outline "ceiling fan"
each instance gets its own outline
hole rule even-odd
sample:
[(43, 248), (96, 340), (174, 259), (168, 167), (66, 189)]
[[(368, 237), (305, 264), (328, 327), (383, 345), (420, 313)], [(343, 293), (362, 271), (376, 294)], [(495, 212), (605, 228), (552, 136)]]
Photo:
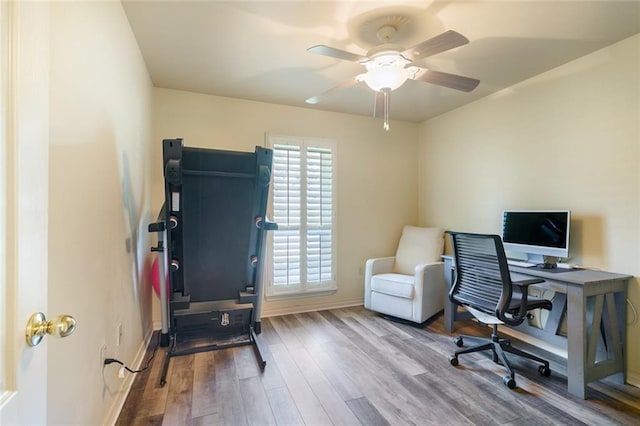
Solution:
[(398, 29), (392, 25), (384, 25), (376, 32), (377, 38), (383, 43), (368, 51), (366, 55), (361, 55), (324, 45), (318, 45), (307, 48), (308, 52), (354, 62), (358, 62), (366, 68), (366, 72), (355, 76), (328, 90), (319, 95), (308, 98), (306, 102), (310, 104), (315, 104), (338, 91), (362, 82), (375, 91), (374, 117), (384, 116), (384, 129), (389, 131), (389, 98), (390, 92), (403, 85), (407, 79), (421, 81), (466, 92), (474, 90), (479, 85), (479, 80), (463, 76), (441, 72), (413, 65), (416, 59), (428, 57), (469, 43), (468, 39), (458, 32), (450, 30), (424, 41), (408, 49), (404, 49), (390, 42)]

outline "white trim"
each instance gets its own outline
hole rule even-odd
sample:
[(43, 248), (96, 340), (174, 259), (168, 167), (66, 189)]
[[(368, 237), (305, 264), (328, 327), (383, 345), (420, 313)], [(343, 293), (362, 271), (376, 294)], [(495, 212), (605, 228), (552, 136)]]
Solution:
[[(300, 235), (300, 283), (274, 286), (272, 282), (273, 267), (272, 256), (272, 249), (274, 233), (267, 233), (266, 265), (264, 269), (266, 286), (265, 293), (268, 299), (272, 298), (304, 296), (308, 296), (337, 291), (337, 282), (338, 258), (337, 237), (338, 233), (337, 214), (338, 209), (337, 198), (338, 165), (337, 156), (337, 143), (335, 139), (272, 134), (265, 133), (265, 145), (273, 150), (275, 144), (300, 147), (300, 180), (304, 189), (301, 194), (300, 201), (300, 215), (301, 221), (297, 230)], [(332, 174), (332, 193), (331, 197), (332, 209), (331, 237), (332, 245), (332, 273), (331, 280), (321, 283), (307, 283), (307, 257), (306, 248), (307, 228), (306, 211), (307, 205), (306, 198), (307, 194), (306, 181), (308, 148), (321, 147), (330, 148), (331, 152)], [(273, 212), (274, 192), (275, 185), (272, 184), (270, 190), (270, 199), (268, 207), (268, 213), (277, 223), (278, 219)], [(272, 176), (276, 175), (272, 170)]]
[[(105, 419), (103, 425), (115, 425), (116, 422), (119, 416), (133, 384), (136, 374), (127, 374), (122, 385), (117, 393)], [(144, 359), (149, 343), (153, 336), (154, 330), (152, 329), (147, 334), (147, 335), (139, 347), (134, 360), (132, 369), (136, 370), (140, 368)]]
[(50, 19), (50, 5), (46, 2), (2, 1), (3, 17), (1, 50), (2, 62), (2, 130), (3, 159), (0, 172), (3, 182), (1, 211), (3, 216), (2, 257), (2, 286), (0, 298), (3, 305), (1, 330), (3, 342), (0, 358), (4, 368), (0, 393), (4, 396), (0, 412), (0, 422), (11, 424), (45, 424), (47, 419), (47, 343), (40, 348), (28, 348), (24, 338), (24, 321), (35, 312), (47, 312), (48, 263), (48, 190), (50, 47), (49, 33)]
[(308, 290), (304, 292), (297, 291), (283, 292), (285, 291), (280, 292), (270, 295), (265, 295), (265, 300), (269, 301), (276, 300), (287, 300), (301, 298), (305, 298), (315, 296), (326, 296), (336, 294), (337, 289), (329, 289), (322, 288), (318, 289)]
[[(9, 132), (13, 130), (12, 113), (10, 106), (13, 100), (12, 93), (15, 80), (13, 51), (12, 37), (13, 24), (11, 2), (0, 2), (0, 9), (0, 127), (0, 176), (0, 211), (4, 215), (7, 210), (8, 202), (8, 187), (9, 175), (7, 167), (8, 145), (10, 137)], [(13, 358), (9, 353), (9, 348), (7, 340), (10, 335), (9, 323), (11, 323), (9, 313), (8, 302), (7, 267), (7, 222), (4, 216), (0, 222), (0, 318), (2, 322), (0, 326), (0, 352), (2, 360), (0, 362), (0, 409), (16, 394), (9, 389), (14, 386), (15, 379), (7, 380), (7, 375), (12, 374), (15, 369), (13, 365)]]
[(272, 309), (264, 309), (261, 317), (264, 318), (285, 315), (295, 314), (320, 311), (334, 309), (338, 309), (357, 306), (363, 306), (364, 302), (364, 298), (358, 298), (354, 299), (346, 300), (339, 302), (331, 302), (319, 303), (302, 306), (290, 306)]
[(635, 373), (627, 371), (627, 376), (626, 380), (627, 384), (640, 388), (640, 373)]

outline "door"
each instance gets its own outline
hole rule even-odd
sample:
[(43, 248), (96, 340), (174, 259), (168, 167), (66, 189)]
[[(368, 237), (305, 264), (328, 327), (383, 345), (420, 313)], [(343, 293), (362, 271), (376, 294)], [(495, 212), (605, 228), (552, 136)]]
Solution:
[(49, 5), (44, 2), (0, 1), (0, 34), (2, 45), (0, 49), (0, 78), (1, 82), (0, 111), (0, 242), (0, 424), (7, 425), (46, 424), (47, 338), (38, 346), (32, 348), (26, 344), (25, 326), (32, 313), (40, 311), (47, 314), (48, 202), (49, 69)]

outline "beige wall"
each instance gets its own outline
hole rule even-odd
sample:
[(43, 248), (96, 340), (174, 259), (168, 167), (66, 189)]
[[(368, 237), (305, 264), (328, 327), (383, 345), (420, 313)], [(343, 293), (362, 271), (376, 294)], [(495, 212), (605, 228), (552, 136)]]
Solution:
[[(129, 382), (117, 378), (117, 364), (101, 368), (99, 358), (101, 344), (107, 346), (106, 356), (117, 358), (133, 367), (142, 354), (145, 339), (151, 331), (151, 292), (145, 278), (149, 256), (149, 235), (146, 228), (150, 215), (151, 82), (120, 2), (54, 2), (51, 7), (51, 39), (49, 209), (49, 315), (68, 313), (74, 315), (78, 323), (76, 332), (64, 340), (48, 339), (48, 424), (101, 424), (114, 419)], [(116, 345), (118, 324), (124, 328), (121, 343)]]
[[(638, 279), (640, 272), (640, 79), (640, 35), (635, 36), (466, 106), (423, 123), (420, 132), (420, 221), (456, 230), (499, 233), (502, 209), (570, 209), (572, 213), (571, 262), (587, 266), (636, 276), (629, 284), (629, 301), (640, 312), (640, 291)], [(635, 383), (640, 383), (640, 343), (636, 337), (640, 331), (640, 322), (629, 310), (629, 350), (627, 354), (629, 372)]]
[[(460, 229), (497, 232), (502, 208), (570, 208), (574, 215), (574, 262), (640, 276), (639, 76), (639, 35), (421, 125), (393, 121), (391, 133), (382, 132), (380, 121), (369, 118), (153, 88), (121, 5), (116, 2), (52, 4), (51, 30), (49, 212), (49, 315), (66, 312), (78, 319), (77, 333), (64, 340), (48, 340), (48, 424), (96, 424), (111, 420), (128, 382), (115, 379), (115, 365), (102, 370), (98, 364), (99, 347), (106, 344), (107, 354), (133, 365), (139, 358), (151, 326), (151, 302), (155, 303), (154, 315), (157, 320), (157, 300), (147, 285), (150, 240), (145, 225), (157, 215), (162, 199), (161, 138), (183, 137), (187, 146), (249, 151), (263, 143), (265, 132), (333, 138), (338, 142), (338, 198), (339, 292), (330, 296), (266, 302), (264, 314), (306, 310), (362, 302), (362, 266), (367, 257), (387, 255), (394, 252), (402, 224), (417, 223)], [(640, 347), (630, 339), (630, 374), (640, 375)], [(638, 310), (640, 295), (637, 279), (631, 283), (629, 299)], [(116, 346), (117, 324), (124, 326), (121, 344)], [(629, 329), (629, 335), (638, 335), (638, 320)]]
[(415, 224), (417, 220), (417, 155), (418, 125), (392, 121), (390, 133), (383, 130), (381, 121), (370, 118), (219, 97), (154, 88), (154, 136), (152, 162), (153, 208), (157, 212), (163, 200), (163, 189), (161, 139), (183, 137), (185, 146), (248, 151), (253, 151), (256, 145), (263, 145), (266, 132), (272, 133), (329, 138), (337, 140), (338, 166), (338, 293), (329, 296), (300, 298), (283, 301), (266, 301), (262, 315), (315, 309), (324, 307), (363, 303), (363, 264), (368, 257), (394, 254), (402, 224)]

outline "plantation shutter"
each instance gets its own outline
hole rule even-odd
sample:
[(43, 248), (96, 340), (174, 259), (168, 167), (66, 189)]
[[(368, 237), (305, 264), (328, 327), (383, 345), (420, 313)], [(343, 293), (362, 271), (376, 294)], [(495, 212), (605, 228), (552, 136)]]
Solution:
[(330, 148), (322, 148), (308, 147), (307, 152), (307, 186), (306, 209), (307, 219), (306, 240), (307, 262), (307, 283), (320, 283), (332, 279), (332, 219), (333, 214), (332, 203), (333, 194), (332, 171), (332, 153)]
[(278, 230), (273, 233), (273, 285), (278, 286), (297, 284), (301, 283), (301, 240), (300, 236), (301, 224), (301, 184), (302, 180), (301, 159), (301, 151), (299, 146), (286, 145), (274, 144), (273, 169), (273, 211), (274, 219), (278, 226)]
[(274, 154), (272, 172), (272, 213), (274, 221), (278, 224), (278, 230), (271, 233), (270, 256), (270, 277), (267, 295), (332, 290), (336, 288), (335, 273), (336, 264), (335, 259), (335, 149), (333, 141), (275, 135), (268, 138)]

